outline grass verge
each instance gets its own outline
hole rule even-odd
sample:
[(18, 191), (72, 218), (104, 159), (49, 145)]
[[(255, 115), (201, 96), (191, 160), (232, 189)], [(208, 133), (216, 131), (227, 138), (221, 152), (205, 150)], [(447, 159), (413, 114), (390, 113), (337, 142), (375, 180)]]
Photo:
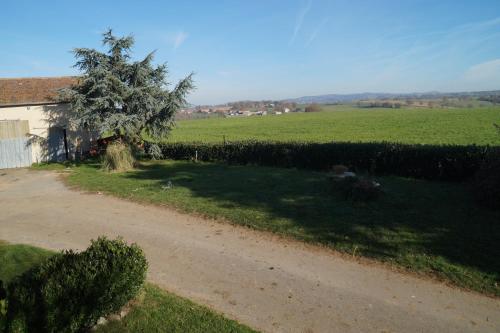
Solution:
[[(143, 298), (139, 301), (135, 302), (130, 312), (120, 321), (111, 321), (100, 327), (95, 331), (102, 333), (115, 332), (224, 332), (256, 332), (251, 329), (232, 320), (225, 318), (221, 315), (205, 307), (197, 305), (190, 301), (166, 292), (151, 284), (146, 284)], [(53, 252), (27, 245), (9, 244), (0, 241), (0, 280), (7, 282), (36, 264), (51, 256)], [(0, 319), (0, 329), (2, 324)]]
[(376, 259), (414, 272), (430, 275), (464, 288), (491, 295), (500, 296), (500, 222), (500, 212), (489, 211), (476, 205), (465, 184), (433, 182), (395, 177), (378, 177), (385, 193), (379, 201), (365, 204), (346, 201), (337, 193), (331, 190), (331, 184), (324, 173), (286, 169), (248, 166), (230, 166), (211, 163), (196, 163), (181, 161), (143, 162), (137, 170), (123, 173), (109, 173), (101, 171), (98, 165), (84, 164), (73, 168), (67, 180), (69, 184), (90, 191), (97, 191), (136, 201), (170, 206), (185, 212), (200, 214), (207, 217), (223, 219), (233, 223), (271, 232), (309, 242), (323, 244), (335, 250)]
[(170, 294), (151, 284), (147, 284), (145, 288), (145, 295), (143, 300), (132, 308), (132, 310), (120, 321), (111, 321), (105, 325), (97, 329), (96, 332), (104, 333), (145, 332), (197, 332), (201, 333), (208, 332), (256, 332), (249, 328), (223, 317), (204, 307), (197, 305), (190, 301)]

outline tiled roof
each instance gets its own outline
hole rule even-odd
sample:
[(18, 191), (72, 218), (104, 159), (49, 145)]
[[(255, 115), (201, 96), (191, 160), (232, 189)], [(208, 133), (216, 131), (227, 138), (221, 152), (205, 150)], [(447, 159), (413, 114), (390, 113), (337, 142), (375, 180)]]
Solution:
[(0, 106), (15, 105), (46, 104), (55, 101), (59, 89), (71, 86), (77, 82), (77, 77), (65, 76), (67, 77), (44, 77), (22, 78), (0, 78)]

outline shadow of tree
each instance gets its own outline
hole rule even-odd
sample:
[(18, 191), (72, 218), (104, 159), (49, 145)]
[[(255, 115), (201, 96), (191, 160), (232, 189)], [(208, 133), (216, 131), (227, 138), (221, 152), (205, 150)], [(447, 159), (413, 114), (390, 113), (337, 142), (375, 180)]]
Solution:
[[(171, 183), (175, 187), (188, 189), (191, 196), (192, 210), (203, 212), (213, 217), (221, 216), (236, 223), (295, 237), (301, 240), (319, 242), (349, 253), (355, 252), (363, 255), (410, 265), (424, 263), (426, 256), (439, 256), (450, 262), (479, 269), (500, 277), (500, 223), (500, 213), (483, 210), (474, 204), (463, 184), (430, 182), (390, 177), (379, 178), (386, 192), (378, 202), (366, 203), (355, 203), (345, 200), (334, 191), (325, 173), (293, 170), (289, 169), (182, 162), (170, 162), (143, 163), (137, 171), (124, 174), (123, 177), (147, 182), (156, 189)], [(212, 208), (206, 209), (208, 201)], [(206, 208), (195, 208), (202, 205)]]
[(71, 125), (71, 119), (74, 119), (74, 114), (67, 104), (53, 104), (41, 106), (43, 130), (40, 130), (35, 133), (28, 133), (29, 139), (26, 144), (31, 146), (35, 145), (39, 148), (37, 161), (63, 161), (69, 159), (78, 159), (86, 153), (90, 148), (91, 134), (86, 130), (77, 128)]

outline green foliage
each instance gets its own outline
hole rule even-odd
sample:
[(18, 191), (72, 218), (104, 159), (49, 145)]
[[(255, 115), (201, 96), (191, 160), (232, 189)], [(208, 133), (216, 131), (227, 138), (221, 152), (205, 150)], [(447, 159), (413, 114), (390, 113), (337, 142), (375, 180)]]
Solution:
[(4, 289), (4, 284), (2, 280), (0, 280), (0, 328), (4, 327), (3, 326), (3, 324), (6, 314), (6, 298), (7, 294), (5, 288)]
[(483, 205), (491, 208), (500, 210), (500, 158), (487, 159), (475, 176), (474, 181), (474, 188), (477, 200)]
[(368, 171), (380, 174), (389, 174), (417, 178), (459, 181), (473, 176), (487, 156), (500, 156), (500, 148), (484, 146), (420, 145), (411, 145), (391, 143), (319, 143), (246, 141), (242, 142), (220, 143), (166, 143), (161, 145), (162, 153), (165, 158), (189, 160), (197, 154), (198, 159), (204, 161), (221, 161), (232, 164), (250, 164), (281, 167), (293, 167), (316, 170), (330, 170), (335, 164), (343, 164), (354, 170)]
[(70, 118), (79, 126), (85, 127), (100, 134), (109, 133), (122, 136), (129, 142), (141, 142), (141, 134), (146, 133), (153, 138), (165, 136), (170, 130), (173, 124), (173, 116), (186, 102), (185, 97), (194, 88), (191, 74), (180, 81), (172, 90), (168, 90), (167, 73), (166, 65), (153, 66), (154, 51), (148, 55), (141, 61), (131, 61), (130, 55), (134, 42), (133, 37), (129, 36), (120, 38), (113, 35), (111, 29), (103, 34), (103, 44), (108, 48), (107, 52), (100, 52), (94, 49), (76, 48), (74, 53), (77, 60), (75, 67), (81, 71), (81, 78), (76, 86), (62, 91), (60, 99), (70, 102), (73, 113)]
[[(155, 286), (146, 283), (144, 289), (130, 304), (132, 310), (120, 321), (111, 321), (104, 325), (99, 325), (95, 331), (99, 333), (116, 332), (201, 332), (233, 332), (254, 332), (251, 329), (232, 320), (225, 318), (209, 309), (195, 304), (188, 300), (162, 290)], [(26, 269), (30, 268), (54, 254), (54, 253), (35, 247), (16, 244), (5, 244), (0, 241), (0, 280), (9, 281), (10, 276), (14, 277), (23, 273)], [(4, 332), (1, 306), (2, 302), (0, 300), (0, 332)], [(2, 269), (9, 266), (10, 270)]]
[[(500, 210), (500, 156), (488, 157), (475, 176), (475, 186), (476, 197), (479, 202), (485, 206), (495, 209)], [(500, 126), (496, 123), (492, 125), (500, 136)]]
[(21, 274), (33, 266), (45, 260), (54, 254), (50, 251), (26, 245), (16, 244), (8, 244), (0, 240), (0, 285), (4, 284), (0, 289), (0, 332), (4, 332), (3, 328), (5, 325), (7, 307), (6, 298), (6, 290), (8, 283), (15, 277)]
[(103, 157), (102, 164), (103, 169), (109, 171), (127, 171), (133, 169), (135, 163), (135, 159), (131, 148), (129, 144), (124, 143), (120, 142), (113, 142), (107, 146), (106, 151)]
[(33, 266), (45, 260), (53, 254), (53, 252), (23, 244), (11, 244), (5, 245), (0, 242), (0, 279), (4, 281), (6, 285), (16, 276), (21, 274)]
[(138, 293), (144, 282), (147, 266), (147, 262), (141, 249), (135, 243), (129, 246), (123, 240), (109, 240), (100, 237), (97, 241), (92, 241), (91, 245), (86, 251), (79, 253), (68, 251), (53, 256), (14, 279), (8, 286), (6, 332), (40, 331), (47, 332), (81, 332), (89, 329), (96, 324), (99, 318), (116, 312)]
[(415, 144), (500, 145), (500, 138), (491, 124), (500, 121), (500, 107), (448, 109), (411, 108), (391, 109), (367, 109), (344, 106), (321, 106), (324, 111), (308, 113), (290, 113), (279, 116), (247, 117), (233, 117), (221, 119), (182, 120), (177, 122), (169, 137), (164, 139), (173, 142), (210, 142), (219, 143), (223, 141), (223, 135), (229, 141), (257, 140), (262, 141), (351, 142), (378, 142), (382, 141)]

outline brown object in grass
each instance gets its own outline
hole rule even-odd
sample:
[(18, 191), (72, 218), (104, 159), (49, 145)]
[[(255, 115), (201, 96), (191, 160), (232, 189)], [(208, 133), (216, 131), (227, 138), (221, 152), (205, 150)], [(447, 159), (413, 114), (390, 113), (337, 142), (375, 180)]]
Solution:
[(332, 168), (333, 172), (337, 175), (339, 175), (343, 174), (348, 171), (348, 168), (346, 166), (342, 165), (334, 165)]

